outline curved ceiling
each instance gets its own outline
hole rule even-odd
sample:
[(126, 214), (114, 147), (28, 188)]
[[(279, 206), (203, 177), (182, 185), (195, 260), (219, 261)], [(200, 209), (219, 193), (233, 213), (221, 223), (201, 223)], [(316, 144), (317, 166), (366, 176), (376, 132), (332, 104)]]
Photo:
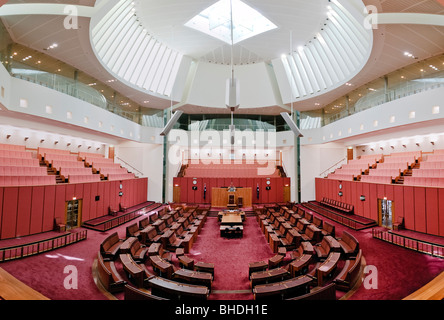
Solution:
[[(343, 61), (335, 58), (337, 65), (330, 64), (330, 74), (327, 68), (311, 63), (322, 59), (321, 51), (313, 51), (318, 45), (312, 42), (327, 20), (329, 0), (303, 1), (284, 1), (243, 0), (247, 4), (252, 6), (278, 26), (276, 29), (241, 42), (233, 47), (233, 59), (236, 65), (235, 73), (241, 80), (241, 92), (254, 98), (238, 110), (243, 113), (260, 113), (275, 114), (289, 108), (290, 100), (296, 110), (314, 110), (328, 104), (352, 90), (388, 73), (413, 63), (402, 55), (406, 51), (412, 52), (421, 60), (444, 52), (444, 27), (440, 24), (431, 25), (408, 23), (390, 23), (390, 19), (369, 32), (370, 40), (369, 51), (365, 52), (365, 43), (353, 42), (350, 34), (341, 40), (337, 36), (348, 26), (338, 21), (339, 13), (335, 13), (336, 23), (329, 19), (333, 31), (326, 31)], [(10, 0), (0, 11), (4, 23), (15, 42), (45, 53), (74, 66), (103, 82), (115, 77), (119, 80), (109, 84), (116, 90), (142, 105), (149, 99), (149, 108), (162, 109), (170, 107), (170, 102), (186, 112), (224, 112), (225, 80), (229, 75), (231, 47), (221, 41), (182, 26), (185, 22), (216, 1), (198, 0), (189, 1), (177, 0), (153, 0), (133, 1), (137, 22), (169, 52), (167, 63), (159, 60), (159, 65), (167, 65), (171, 70), (155, 76), (163, 83), (168, 83), (171, 94), (166, 90), (160, 90), (151, 82), (150, 91), (131, 83), (104, 64), (93, 44), (93, 37), (89, 33), (97, 23), (94, 17), (102, 18), (119, 0), (45, 0), (45, 4), (56, 6), (76, 5), (86, 13), (79, 19), (79, 27), (76, 31), (63, 29), (63, 16), (56, 16), (57, 12), (52, 12), (45, 15), (40, 7), (38, 14), (33, 14), (40, 1)], [(373, 5), (380, 13), (423, 13), (443, 16), (444, 7), (439, 0), (415, 1), (364, 0), (360, 1), (337, 1), (351, 14), (362, 23), (367, 16), (362, 10), (365, 5)], [(57, 50), (43, 51), (48, 45), (55, 42), (59, 43)], [(27, 10), (17, 9), (12, 13), (13, 6), (26, 3)], [(297, 72), (295, 67), (305, 60), (304, 72)], [(253, 79), (263, 79), (257, 83), (247, 76), (250, 72)], [(203, 99), (199, 91), (209, 95), (208, 99)], [(123, 66), (118, 60), (114, 59), (114, 66)], [(302, 75), (305, 79), (303, 87), (299, 87)], [(168, 63), (168, 61), (180, 61), (180, 65)], [(348, 57), (343, 55), (352, 52), (358, 54)], [(107, 11), (99, 14), (100, 5)], [(353, 59), (360, 56), (362, 64)], [(171, 82), (175, 71), (174, 87)], [(353, 83), (351, 87), (345, 86), (347, 82)], [(290, 41), (293, 51), (290, 55)], [(285, 60), (280, 56), (286, 53)], [(358, 40), (363, 38), (355, 34)], [(216, 79), (209, 80), (216, 75)]]

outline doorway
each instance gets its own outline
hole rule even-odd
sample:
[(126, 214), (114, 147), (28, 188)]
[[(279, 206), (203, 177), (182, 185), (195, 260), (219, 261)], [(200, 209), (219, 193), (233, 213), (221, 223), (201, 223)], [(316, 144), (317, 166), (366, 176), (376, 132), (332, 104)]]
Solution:
[(82, 200), (72, 200), (66, 202), (66, 230), (74, 229), (75, 228), (80, 227), (81, 219), (81, 210)]
[(380, 199), (378, 200), (379, 206), (378, 204), (379, 210), (379, 225), (386, 228), (391, 229), (393, 228), (394, 208), (394, 202), (390, 200), (386, 199)]

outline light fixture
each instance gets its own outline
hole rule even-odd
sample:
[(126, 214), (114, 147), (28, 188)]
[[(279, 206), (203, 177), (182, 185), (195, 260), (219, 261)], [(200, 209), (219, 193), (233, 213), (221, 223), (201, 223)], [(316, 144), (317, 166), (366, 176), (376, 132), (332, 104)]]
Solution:
[(435, 145), (435, 142), (433, 141), (429, 142), (433, 145)]
[(374, 149), (372, 148), (369, 149), (372, 151), (374, 151)]
[(379, 148), (382, 150), (385, 148), (381, 147)]
[(68, 143), (67, 146), (69, 147), (71, 144), (72, 143)]
[(417, 144), (415, 145), (419, 147), (421, 145), (419, 143), (415, 143)]
[(96, 151), (100, 150), (100, 147), (99, 147), (95, 149), (98, 150)]
[(54, 143), (56, 146), (59, 142), (60, 141), (55, 141)]
[(24, 140), (25, 141), (29, 140), (29, 137), (25, 137)]
[(7, 135), (6, 137), (8, 140), (11, 136), (12, 135)]
[(394, 149), (394, 146), (391, 146), (392, 149)]
[(81, 148), (82, 146), (83, 145), (78, 145), (78, 148)]
[(88, 146), (88, 149), (91, 149), (91, 146)]
[(406, 145), (402, 145), (403, 148), (406, 148)]
[(40, 143), (42, 143), (46, 140), (42, 139), (41, 138)]

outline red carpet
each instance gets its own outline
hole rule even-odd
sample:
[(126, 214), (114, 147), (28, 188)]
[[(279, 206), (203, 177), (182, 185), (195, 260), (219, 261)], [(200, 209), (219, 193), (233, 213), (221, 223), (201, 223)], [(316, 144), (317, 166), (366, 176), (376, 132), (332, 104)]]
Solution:
[[(70, 246), (20, 260), (2, 263), (0, 266), (17, 278), (49, 298), (55, 300), (102, 300), (107, 298), (97, 289), (92, 276), (92, 266), (101, 242), (110, 234), (117, 231), (121, 238), (125, 238), (125, 227), (143, 218), (141, 217), (117, 228), (106, 232), (88, 230), (88, 239)], [(245, 224), (244, 237), (240, 239), (225, 239), (220, 237), (216, 218), (209, 217), (191, 251), (192, 257), (198, 261), (211, 262), (215, 264), (215, 277), (213, 289), (210, 299), (240, 300), (251, 299), (253, 295), (242, 290), (250, 290), (248, 280), (248, 263), (253, 261), (266, 260), (273, 255), (254, 217), (248, 217)], [(347, 230), (359, 240), (367, 264), (376, 266), (378, 273), (378, 288), (369, 290), (362, 285), (350, 299), (355, 300), (399, 300), (410, 294), (426, 284), (444, 270), (444, 260), (432, 257), (395, 246), (372, 238), (371, 229), (360, 231), (354, 231), (336, 223), (332, 222), (336, 227), (338, 238), (342, 234), (343, 230)], [(64, 273), (65, 266), (76, 266), (78, 273), (78, 289), (66, 289), (63, 284), (68, 274)], [(117, 297), (122, 298), (121, 294)]]

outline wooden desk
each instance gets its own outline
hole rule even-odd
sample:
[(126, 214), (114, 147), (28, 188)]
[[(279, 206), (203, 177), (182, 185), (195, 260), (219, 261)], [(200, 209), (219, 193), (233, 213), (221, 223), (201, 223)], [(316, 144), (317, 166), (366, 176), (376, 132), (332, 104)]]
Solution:
[(172, 275), (173, 275), (174, 271), (173, 265), (168, 262), (164, 260), (159, 256), (158, 255), (156, 256), (150, 256), (151, 266), (152, 266), (154, 271), (158, 272), (161, 277), (165, 277), (166, 278), (171, 279)]
[(154, 277), (148, 280), (148, 284), (151, 289), (151, 294), (158, 296), (178, 299), (182, 300), (199, 299), (206, 300), (209, 294), (209, 290), (207, 287), (181, 283), (163, 278), (159, 277)]
[(249, 187), (244, 188), (236, 188), (236, 192), (229, 192), (227, 188), (212, 188), (211, 202), (211, 206), (218, 207), (227, 207), (228, 201), (228, 195), (233, 194), (235, 199), (233, 200), (236, 205), (238, 202), (238, 198), (241, 197), (243, 198), (243, 207), (252, 207), (252, 189), (253, 188)]
[(275, 268), (277, 269), (273, 269), (264, 271), (260, 271), (251, 273), (250, 277), (250, 281), (251, 285), (252, 288), (259, 284), (267, 283), (272, 282), (279, 281), (283, 280), (289, 276), (289, 272), (283, 268)]
[(292, 278), (298, 275), (306, 269), (308, 269), (308, 267), (312, 258), (312, 254), (303, 254), (303, 255), (291, 262), (289, 266), (289, 270), (291, 274)]
[(275, 283), (270, 284), (258, 285), (254, 287), (253, 292), (255, 300), (264, 299), (275, 299), (282, 300), (287, 298), (305, 294), (309, 293), (309, 288), (312, 278), (306, 275)]
[(249, 275), (250, 277), (253, 272), (264, 271), (267, 269), (268, 265), (265, 261), (259, 261), (255, 262), (249, 263)]
[(183, 268), (189, 269), (192, 270), (194, 269), (194, 259), (191, 258), (185, 255), (183, 255), (178, 257), (179, 265)]
[(317, 270), (318, 282), (318, 286), (322, 287), (323, 285), (324, 277), (325, 277), (332, 273), (336, 267), (340, 257), (341, 253), (339, 252), (332, 252)]
[(194, 264), (194, 270), (198, 271), (211, 273), (214, 277), (214, 264), (210, 263), (200, 262), (196, 262), (198, 263)]
[(236, 214), (224, 214), (221, 219), (221, 225), (241, 225), (243, 224), (241, 215)]

